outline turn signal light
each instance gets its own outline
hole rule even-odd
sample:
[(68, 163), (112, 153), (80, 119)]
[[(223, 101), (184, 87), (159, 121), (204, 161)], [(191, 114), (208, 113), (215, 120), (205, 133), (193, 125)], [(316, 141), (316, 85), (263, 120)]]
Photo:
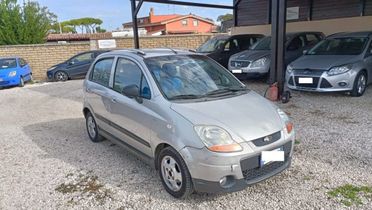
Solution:
[(230, 144), (228, 145), (215, 145), (208, 147), (208, 149), (214, 152), (237, 152), (242, 150), (242, 147), (238, 144)]
[(289, 122), (286, 124), (287, 133), (290, 134), (293, 130), (293, 125), (294, 127), (293, 123)]

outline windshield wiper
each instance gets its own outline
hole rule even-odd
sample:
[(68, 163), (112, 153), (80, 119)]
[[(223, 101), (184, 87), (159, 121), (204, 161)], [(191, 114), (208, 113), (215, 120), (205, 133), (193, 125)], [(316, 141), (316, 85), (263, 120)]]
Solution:
[(184, 99), (198, 99), (202, 97), (203, 96), (191, 94), (185, 94), (183, 95), (177, 95), (169, 98), (169, 100), (173, 100)]
[(243, 91), (247, 90), (247, 89), (243, 87), (235, 88), (229, 87), (231, 88), (216, 89), (218, 90), (211, 91), (205, 94), (204, 96), (214, 96), (218, 95), (216, 96), (225, 95), (227, 93), (229, 94), (234, 93), (239, 91)]

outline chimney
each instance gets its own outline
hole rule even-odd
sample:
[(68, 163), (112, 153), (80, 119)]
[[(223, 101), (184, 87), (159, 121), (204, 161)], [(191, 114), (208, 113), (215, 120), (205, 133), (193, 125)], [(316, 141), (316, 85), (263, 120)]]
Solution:
[(154, 15), (154, 9), (152, 6), (150, 9), (149, 18), (149, 22), (152, 23), (152, 18)]

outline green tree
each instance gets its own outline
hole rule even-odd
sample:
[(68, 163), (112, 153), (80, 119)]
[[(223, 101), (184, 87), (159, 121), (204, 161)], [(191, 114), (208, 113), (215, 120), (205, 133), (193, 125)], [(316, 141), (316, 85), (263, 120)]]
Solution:
[(226, 21), (231, 20), (233, 19), (233, 15), (229, 13), (226, 13), (228, 14), (218, 16), (217, 21), (222, 22)]
[(22, 6), (18, 5), (17, 0), (0, 0), (0, 45), (27, 44), (31, 44), (44, 43), (48, 32), (52, 23), (56, 21), (56, 15), (50, 12), (47, 7), (42, 7), (36, 2), (29, 1)]
[[(101, 32), (103, 29), (99, 26), (104, 22), (100, 19), (88, 17), (86, 17), (84, 18), (74, 19), (63, 22), (64, 25), (69, 27), (74, 28), (74, 32), (75, 30), (76, 32), (78, 27), (82, 33), (92, 33)], [(100, 31), (96, 31), (98, 27)]]

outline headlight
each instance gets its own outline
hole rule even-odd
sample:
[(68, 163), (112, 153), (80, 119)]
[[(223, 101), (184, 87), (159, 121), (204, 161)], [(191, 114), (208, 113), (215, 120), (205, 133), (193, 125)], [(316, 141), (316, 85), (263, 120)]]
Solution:
[(56, 66), (50, 68), (46, 71), (51, 71), (55, 69), (56, 68), (58, 67)]
[(8, 76), (11, 77), (12, 77), (16, 76), (17, 72), (15, 71), (11, 71)]
[(217, 126), (195, 126), (194, 128), (196, 132), (202, 141), (206, 146), (208, 149), (214, 152), (235, 152), (242, 151), (242, 147), (232, 139), (229, 133), (225, 130)]
[(277, 111), (280, 117), (285, 124), (285, 128), (288, 134), (290, 134), (293, 130), (293, 124), (285, 112), (278, 108)]
[(353, 68), (353, 64), (347, 64), (349, 65), (340, 66), (331, 68), (328, 72), (327, 74), (330, 76), (341, 74), (345, 73), (349, 71)]
[(252, 64), (248, 67), (253, 69), (256, 68), (260, 68), (264, 67), (268, 65), (270, 61), (269, 57), (265, 57), (261, 58), (251, 63)]
[(290, 65), (288, 65), (287, 68), (287, 73), (290, 74), (293, 72), (293, 67)]

